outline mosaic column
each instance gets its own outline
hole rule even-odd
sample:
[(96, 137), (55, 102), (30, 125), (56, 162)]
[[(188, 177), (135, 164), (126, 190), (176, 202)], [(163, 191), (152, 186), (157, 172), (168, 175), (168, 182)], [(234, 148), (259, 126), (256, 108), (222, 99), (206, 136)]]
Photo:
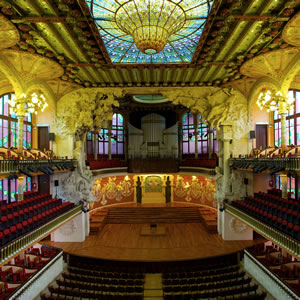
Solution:
[(287, 192), (288, 194), (287, 187), (287, 175), (285, 174), (281, 174), (283, 175), (280, 175), (282, 187), (282, 196), (283, 198), (287, 198)]
[(112, 152), (111, 154), (112, 150), (111, 144), (112, 134), (112, 121), (110, 121), (112, 120), (108, 121), (108, 159), (111, 160), (112, 158)]
[(198, 159), (198, 133), (199, 135), (198, 126), (198, 114), (193, 114), (194, 127), (195, 143), (195, 159)]
[(222, 129), (223, 145), (223, 173), (224, 177), (223, 182), (223, 186), (225, 195), (229, 193), (229, 185), (230, 169), (229, 165), (230, 151), (230, 142), (232, 139), (232, 126), (230, 125), (221, 125)]
[(98, 133), (95, 133), (93, 134), (94, 138), (94, 142), (93, 140), (94, 146), (93, 144), (94, 156), (94, 160), (97, 160), (98, 149), (97, 145), (98, 147)]

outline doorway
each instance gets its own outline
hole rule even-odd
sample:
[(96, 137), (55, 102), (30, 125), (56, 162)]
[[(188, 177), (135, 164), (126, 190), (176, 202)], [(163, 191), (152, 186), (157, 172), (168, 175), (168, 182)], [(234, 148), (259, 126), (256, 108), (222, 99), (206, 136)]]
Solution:
[(38, 129), (38, 149), (42, 151), (47, 150), (49, 150), (49, 127), (47, 126), (39, 126)]
[(40, 194), (50, 194), (50, 176), (48, 175), (39, 175), (38, 178), (38, 189)]
[(255, 128), (256, 136), (256, 148), (261, 149), (265, 149), (267, 146), (267, 125), (256, 125), (256, 130)]

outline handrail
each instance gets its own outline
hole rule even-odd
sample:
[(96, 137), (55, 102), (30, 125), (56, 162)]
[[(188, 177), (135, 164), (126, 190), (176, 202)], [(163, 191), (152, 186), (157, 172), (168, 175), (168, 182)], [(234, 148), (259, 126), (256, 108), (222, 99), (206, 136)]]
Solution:
[(3, 173), (18, 172), (21, 170), (35, 169), (38, 171), (39, 168), (48, 167), (50, 167), (58, 169), (61, 167), (65, 170), (64, 166), (69, 168), (76, 167), (76, 160), (72, 159), (61, 159), (39, 160), (16, 160), (10, 159), (8, 160), (0, 160), (0, 174)]
[(22, 295), (21, 294), (25, 292), (27, 288), (31, 285), (38, 279), (63, 255), (63, 250), (61, 250), (61, 251), (57, 253), (57, 255), (50, 260), (44, 267), (39, 270), (28, 280), (15, 291), (10, 297), (10, 299), (22, 299), (17, 297)]
[(225, 205), (225, 211), (238, 219), (269, 240), (270, 240), (282, 248), (283, 248), (292, 255), (300, 259), (300, 242), (270, 226), (250, 216), (227, 203)]
[(291, 299), (299, 299), (299, 296), (283, 281), (275, 274), (269, 269), (259, 261), (246, 249), (244, 251), (245, 255), (249, 257), (249, 258), (256, 266), (260, 268), (263, 273), (267, 275), (270, 279), (278, 285), (280, 289), (284, 291)]
[(17, 253), (24, 250), (34, 243), (38, 241), (61, 225), (70, 220), (80, 213), (83, 210), (81, 205), (70, 210), (54, 219), (47, 223), (24, 235), (3, 246), (0, 250), (0, 265), (17, 255)]

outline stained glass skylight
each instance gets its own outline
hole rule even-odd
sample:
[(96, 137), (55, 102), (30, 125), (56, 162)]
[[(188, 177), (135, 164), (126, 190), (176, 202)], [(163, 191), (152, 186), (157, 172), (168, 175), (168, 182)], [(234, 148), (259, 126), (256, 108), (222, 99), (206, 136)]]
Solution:
[(193, 55), (201, 35), (212, 4), (213, 0), (103, 0), (85, 0), (96, 23), (107, 50), (113, 63), (186, 63), (191, 62)]

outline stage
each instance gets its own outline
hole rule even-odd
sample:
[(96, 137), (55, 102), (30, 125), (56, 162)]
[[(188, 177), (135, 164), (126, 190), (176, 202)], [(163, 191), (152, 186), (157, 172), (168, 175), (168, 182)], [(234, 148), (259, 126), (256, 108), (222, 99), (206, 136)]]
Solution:
[(198, 259), (228, 254), (240, 251), (255, 244), (262, 242), (264, 240), (248, 241), (223, 241), (220, 235), (216, 233), (209, 233), (201, 223), (180, 223), (176, 224), (159, 224), (155, 231), (149, 224), (106, 224), (98, 235), (92, 235), (87, 237), (83, 243), (51, 242), (47, 241), (42, 243), (61, 248), (66, 252), (71, 254), (96, 258), (115, 260), (136, 261), (176, 261), (183, 260)]

